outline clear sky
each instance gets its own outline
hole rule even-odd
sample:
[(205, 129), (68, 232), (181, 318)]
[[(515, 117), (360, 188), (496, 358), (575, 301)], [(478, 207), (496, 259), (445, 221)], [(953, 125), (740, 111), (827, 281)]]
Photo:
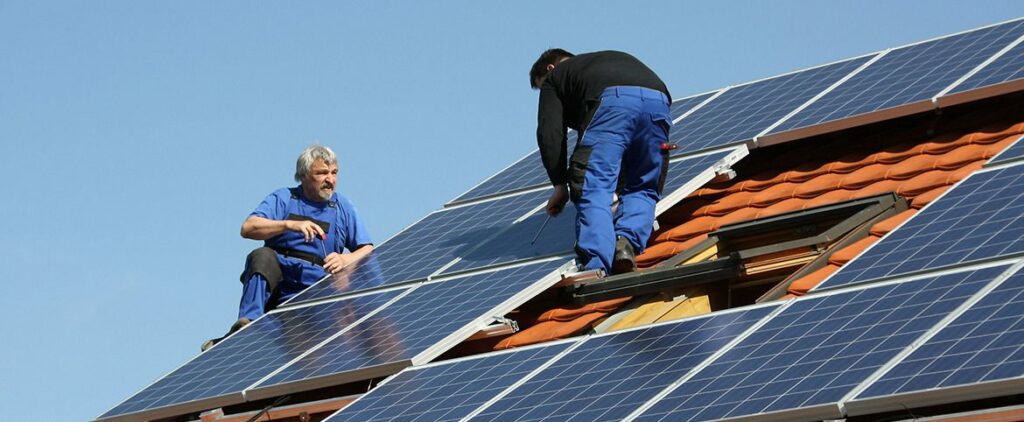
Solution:
[(331, 2), (153, 1), (57, 2), (0, 0), (0, 279), (4, 293), (0, 301), (0, 407), (5, 415), (43, 415), (50, 420), (85, 420), (96, 416), (196, 355), (202, 340), (223, 333), (235, 317), (244, 255), (259, 243), (238, 237), (241, 220), (273, 189), (291, 185), (295, 159), (302, 147), (317, 140), (337, 150), (341, 163), (339, 190), (354, 202), (379, 243), (535, 148), (536, 92), (529, 89), (527, 70), (542, 50), (558, 46), (574, 52), (615, 49), (633, 53), (661, 75), (676, 98), (1023, 16), (1024, 3), (1017, 1), (866, 2), (782, 1), (738, 2), (620, 2), (406, 1)]

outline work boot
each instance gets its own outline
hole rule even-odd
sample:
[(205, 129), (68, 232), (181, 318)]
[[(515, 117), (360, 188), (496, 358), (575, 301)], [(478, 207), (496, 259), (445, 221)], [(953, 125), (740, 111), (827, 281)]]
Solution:
[(635, 254), (632, 245), (623, 236), (618, 236), (616, 242), (615, 252), (613, 257), (613, 261), (611, 270), (611, 274), (619, 274), (636, 271)]
[(211, 339), (204, 342), (201, 347), (201, 351), (204, 352), (218, 343), (232, 334), (243, 328), (252, 321), (248, 318), (242, 317), (237, 320), (231, 327), (225, 335), (218, 338)]

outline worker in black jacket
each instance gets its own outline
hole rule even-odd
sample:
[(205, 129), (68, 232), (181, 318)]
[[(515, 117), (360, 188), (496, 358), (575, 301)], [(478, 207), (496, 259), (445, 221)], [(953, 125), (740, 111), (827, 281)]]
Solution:
[[(544, 52), (530, 70), (531, 87), (540, 90), (537, 137), (542, 160), (554, 189), (547, 203), (547, 211), (551, 216), (560, 213), (570, 196), (577, 209), (576, 227), (578, 264), (584, 270), (602, 269), (613, 274), (635, 270), (635, 254), (642, 253), (653, 227), (655, 203), (660, 199), (658, 186), (662, 165), (661, 145), (666, 142), (671, 122), (669, 112), (670, 96), (666, 87), (656, 74), (636, 58), (623, 52), (607, 51), (575, 55), (561, 49), (551, 49)], [(569, 127), (581, 133), (567, 169), (566, 134)], [(612, 211), (613, 195), (619, 186), (619, 207)]]

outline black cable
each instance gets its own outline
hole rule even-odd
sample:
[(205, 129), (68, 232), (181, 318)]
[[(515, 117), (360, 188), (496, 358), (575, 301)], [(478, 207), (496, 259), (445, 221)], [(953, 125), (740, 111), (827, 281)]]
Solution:
[(278, 398), (273, 402), (269, 405), (265, 407), (258, 413), (248, 420), (247, 422), (256, 422), (262, 416), (268, 412), (273, 408), (278, 406), (289, 400), (291, 396), (282, 396)]

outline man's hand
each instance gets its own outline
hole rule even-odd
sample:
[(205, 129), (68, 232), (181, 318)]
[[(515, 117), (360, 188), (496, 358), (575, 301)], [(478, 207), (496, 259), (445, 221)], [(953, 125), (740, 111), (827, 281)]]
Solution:
[(306, 220), (286, 220), (285, 225), (286, 229), (291, 231), (303, 233), (306, 242), (310, 242), (317, 238), (325, 238), (325, 234), (322, 228), (314, 222)]
[(324, 268), (328, 273), (335, 274), (341, 271), (349, 262), (347, 258), (344, 254), (332, 252), (324, 259)]
[(549, 215), (556, 216), (562, 212), (568, 200), (568, 191), (567, 186), (563, 184), (555, 187), (554, 190), (548, 200), (546, 209)]

